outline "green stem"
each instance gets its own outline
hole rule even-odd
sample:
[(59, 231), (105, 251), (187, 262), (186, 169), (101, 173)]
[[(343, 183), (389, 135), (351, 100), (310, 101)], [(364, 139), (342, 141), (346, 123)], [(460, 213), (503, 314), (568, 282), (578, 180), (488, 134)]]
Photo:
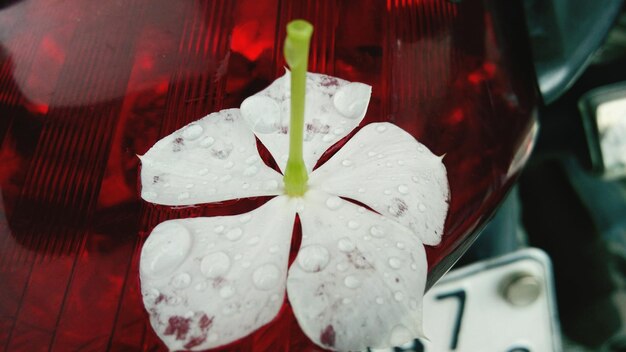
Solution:
[(307, 70), (310, 41), (314, 27), (306, 21), (302, 20), (293, 20), (287, 26), (287, 35), (284, 48), (284, 53), (286, 61), (291, 71), (291, 103), (289, 156), (284, 176), (285, 190), (288, 195), (296, 197), (301, 196), (306, 192), (308, 177), (306, 167), (303, 158), (304, 109), (305, 105), (306, 74)]

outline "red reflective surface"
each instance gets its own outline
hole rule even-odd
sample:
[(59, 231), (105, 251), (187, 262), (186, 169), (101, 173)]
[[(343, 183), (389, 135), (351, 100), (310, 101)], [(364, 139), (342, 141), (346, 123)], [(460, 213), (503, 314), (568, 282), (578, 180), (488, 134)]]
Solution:
[[(191, 216), (242, 213), (268, 199), (233, 201), (224, 205), (177, 209), (150, 205), (139, 199), (137, 154), (144, 154), (159, 138), (213, 111), (238, 106), (245, 97), (263, 88), (283, 72), (282, 45), (285, 23), (294, 18), (306, 18), (315, 25), (310, 62), (311, 70), (373, 85), (373, 98), (364, 122), (389, 121), (399, 125), (444, 158), (451, 186), (451, 205), (442, 244), (428, 250), (432, 282), (445, 272), (502, 199), (529, 150), (534, 123), (535, 85), (524, 35), (520, 7), (512, 1), (500, 6), (497, 1), (394, 0), (353, 2), (264, 0), (212, 1), (131, 0), (98, 2), (86, 0), (26, 0), (0, 2), (0, 349), (34, 351), (166, 350), (149, 326), (139, 293), (138, 262), (141, 245), (152, 228), (166, 219)], [(299, 330), (287, 303), (276, 321), (224, 350), (265, 351), (318, 351)]]

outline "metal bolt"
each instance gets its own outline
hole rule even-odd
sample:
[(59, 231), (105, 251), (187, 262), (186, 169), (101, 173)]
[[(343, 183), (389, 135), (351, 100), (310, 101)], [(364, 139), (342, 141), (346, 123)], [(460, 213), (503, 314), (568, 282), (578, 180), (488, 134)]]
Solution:
[(503, 280), (502, 291), (501, 291), (504, 298), (510, 304), (521, 307), (530, 305), (537, 300), (541, 293), (542, 289), (542, 284), (539, 278), (532, 274), (519, 272), (511, 275)]

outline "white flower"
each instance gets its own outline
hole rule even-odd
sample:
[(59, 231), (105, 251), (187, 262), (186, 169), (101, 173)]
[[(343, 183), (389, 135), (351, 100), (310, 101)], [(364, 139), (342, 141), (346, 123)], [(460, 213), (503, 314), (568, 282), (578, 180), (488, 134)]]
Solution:
[[(288, 150), (289, 98), (289, 76), (288, 72), (264, 90), (246, 99), (239, 109), (222, 110), (190, 124), (159, 141), (142, 158), (142, 197), (149, 202), (167, 205), (188, 205), (259, 196), (276, 196), (259, 208), (241, 215), (170, 220), (159, 224), (148, 238), (142, 250), (140, 268), (142, 292), (152, 326), (169, 348), (199, 350), (217, 347), (242, 338), (272, 320), (277, 314), (287, 293), (298, 323), (309, 338), (319, 346), (335, 350), (357, 350), (399, 345), (422, 335), (421, 309), (427, 270), (427, 264), (423, 244), (436, 245), (440, 240), (447, 211), (449, 192), (445, 168), (440, 159), (399, 127), (389, 123), (372, 123), (362, 128), (327, 162), (313, 170), (318, 159), (329, 147), (350, 133), (364, 118), (372, 87), (318, 74), (308, 73), (305, 116), (304, 159), (310, 174), (309, 189), (303, 197), (292, 198), (284, 194), (281, 174), (266, 166), (257, 153), (255, 135), (268, 148), (282, 171), (286, 165)], [(295, 262), (288, 268), (290, 244), (296, 213), (301, 218), (302, 243)], [(357, 201), (370, 207), (373, 211), (344, 199)]]

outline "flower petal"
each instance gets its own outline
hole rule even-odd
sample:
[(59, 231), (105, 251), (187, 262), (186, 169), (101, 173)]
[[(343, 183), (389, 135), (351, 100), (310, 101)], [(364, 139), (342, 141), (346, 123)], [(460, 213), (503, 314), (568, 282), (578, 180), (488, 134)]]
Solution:
[[(303, 157), (309, 173), (313, 168), (317, 161), (329, 147), (350, 133), (361, 121), (365, 115), (371, 94), (371, 87), (362, 83), (353, 83), (337, 78), (321, 74), (307, 73), (307, 78), (305, 110), (305, 126), (303, 150)], [(289, 137), (288, 132), (290, 121), (290, 74), (288, 70), (286, 74), (276, 80), (267, 88), (243, 101), (241, 105), (241, 113), (257, 136), (273, 155), (280, 168), (284, 172), (288, 156), (289, 146)]]
[(258, 153), (254, 135), (243, 120), (238, 109), (229, 109), (213, 113), (178, 130), (157, 142), (141, 159), (142, 198), (150, 202), (165, 205), (188, 205), (220, 201), (239, 198), (279, 194), (282, 183), (282, 176), (264, 164)]
[(151, 323), (157, 334), (171, 350), (202, 350), (226, 344), (242, 338), (273, 319), (283, 303), (290, 242), (295, 215), (292, 203), (285, 197), (277, 197), (252, 212), (235, 216), (173, 220), (161, 223), (152, 232), (142, 249), (140, 265), (141, 288), (145, 307), (149, 313)]
[(449, 190), (445, 167), (442, 162), (442, 158), (435, 155), (427, 148), (402, 129), (390, 123), (376, 123), (365, 126), (330, 159), (310, 176), (311, 188), (320, 189), (332, 194), (356, 200), (409, 228), (427, 245), (435, 245), (440, 242), (448, 208)]
[(299, 213), (303, 230), (302, 244), (296, 260), (289, 270), (287, 283), (288, 295), (296, 317), (304, 333), (318, 345), (335, 350), (350, 351), (363, 350), (367, 347), (380, 348), (400, 345), (422, 335), (422, 301), (427, 271), (427, 264), (423, 245), (408, 229), (380, 215), (335, 196), (327, 196), (323, 192), (309, 191), (305, 197), (306, 208)]

